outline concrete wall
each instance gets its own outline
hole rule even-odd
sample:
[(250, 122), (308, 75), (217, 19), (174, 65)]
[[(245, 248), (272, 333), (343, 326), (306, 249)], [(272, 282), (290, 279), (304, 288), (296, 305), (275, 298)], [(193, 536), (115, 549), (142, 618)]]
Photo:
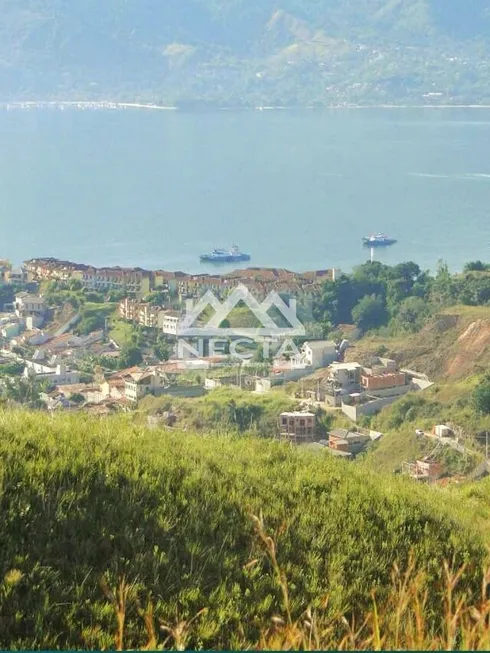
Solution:
[(279, 385), (285, 382), (296, 381), (306, 376), (310, 375), (314, 371), (312, 367), (307, 367), (303, 368), (298, 368), (285, 370), (278, 375), (271, 375), (271, 381), (272, 385)]
[(188, 397), (196, 397), (203, 396), (206, 392), (203, 386), (171, 386), (163, 389), (159, 392), (159, 396), (167, 395), (171, 396)]
[(410, 391), (414, 389), (410, 384), (406, 385), (398, 386), (386, 388), (382, 388), (375, 390), (371, 390), (367, 393), (374, 397), (384, 398), (385, 397), (398, 397), (402, 396), (406, 394)]
[(360, 405), (352, 405), (342, 404), (342, 411), (351, 419), (356, 422), (361, 416), (372, 415), (378, 412), (398, 399), (397, 395), (378, 399), (369, 403)]
[(406, 385), (406, 376), (402, 373), (387, 373), (373, 376), (363, 375), (361, 377), (361, 384), (367, 391), (373, 391)]

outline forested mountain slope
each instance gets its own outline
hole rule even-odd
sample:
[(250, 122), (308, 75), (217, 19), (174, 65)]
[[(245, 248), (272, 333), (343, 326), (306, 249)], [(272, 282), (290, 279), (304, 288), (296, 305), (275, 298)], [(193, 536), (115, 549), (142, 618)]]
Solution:
[(167, 103), (199, 100), (223, 105), (286, 104), (337, 104), (347, 102), (426, 102), (430, 93), (440, 102), (479, 102), (490, 99), (487, 58), (490, 40), (490, 0), (184, 0), (117, 0), (73, 2), (69, 0), (0, 0), (0, 97), (4, 99), (75, 98), (151, 99)]

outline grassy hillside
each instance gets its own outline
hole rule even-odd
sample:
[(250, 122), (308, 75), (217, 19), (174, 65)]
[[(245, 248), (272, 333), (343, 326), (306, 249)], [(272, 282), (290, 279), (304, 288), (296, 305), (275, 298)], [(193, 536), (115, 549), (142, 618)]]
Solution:
[(139, 0), (73, 3), (67, 0), (0, 0), (0, 91), (6, 97), (81, 97), (133, 99), (139, 96), (164, 102), (193, 101), (232, 104), (282, 103), (291, 104), (325, 103), (345, 101), (422, 100), (424, 92), (442, 92), (446, 101), (454, 98), (478, 101), (488, 97), (486, 53), (489, 45), (490, 24), (488, 0), (310, 0)]
[(281, 412), (297, 408), (298, 402), (280, 391), (274, 391), (268, 394), (252, 394), (234, 387), (222, 387), (208, 393), (202, 397), (189, 399), (181, 398), (171, 398), (167, 396), (155, 397), (146, 397), (140, 404), (139, 409), (142, 416), (160, 414), (166, 411), (171, 411), (177, 415), (180, 428), (190, 428), (191, 430), (221, 433), (229, 433), (233, 432), (259, 435), (269, 437), (277, 432), (278, 424), (278, 417)]
[[(0, 647), (5, 648), (135, 648), (164, 646), (178, 648), (310, 647), (355, 647), (456, 645), (455, 633), (461, 624), (464, 638), (474, 628), (471, 642), (484, 648), (488, 631), (484, 617), (489, 606), (479, 606), (483, 616), (471, 624), (465, 608), (478, 604), (485, 551), (483, 541), (471, 524), (464, 501), (479, 501), (474, 495), (447, 502), (447, 495), (392, 479), (384, 479), (321, 455), (315, 456), (274, 442), (232, 437), (196, 436), (180, 432), (146, 432), (123, 418), (96, 422), (81, 416), (55, 417), (19, 412), (0, 412), (0, 531), (2, 543), (0, 550)], [(457, 569), (466, 565), (445, 608), (452, 611), (461, 592), (468, 593), (447, 624), (441, 612), (447, 584), (443, 564), (446, 559)], [(374, 590), (380, 618), (372, 612)], [(354, 633), (366, 617), (366, 626), (356, 637)], [(397, 584), (411, 568), (406, 584)], [(394, 563), (400, 573), (391, 579)], [(410, 568), (411, 553), (416, 564)]]

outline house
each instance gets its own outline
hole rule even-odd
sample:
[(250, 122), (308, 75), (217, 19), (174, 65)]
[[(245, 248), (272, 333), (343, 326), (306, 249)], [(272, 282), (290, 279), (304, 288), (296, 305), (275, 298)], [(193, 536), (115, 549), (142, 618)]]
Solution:
[(281, 437), (295, 442), (300, 441), (306, 441), (314, 439), (315, 433), (315, 426), (316, 418), (313, 413), (296, 411), (294, 412), (283, 412), (280, 416), (279, 420), (280, 432)]
[(6, 260), (0, 260), (0, 283), (6, 283), (8, 280), (8, 275), (10, 272), (12, 268), (12, 266), (10, 262)]
[(24, 292), (17, 295), (16, 296), (14, 305), (17, 316), (25, 319), (26, 317), (31, 316), (39, 317), (44, 315), (46, 311), (45, 301), (44, 298)]
[(17, 269), (11, 269), (6, 272), (5, 279), (6, 282), (11, 284), (22, 285), (26, 284), (28, 281), (28, 274), (26, 269), (22, 267)]
[(175, 294), (178, 289), (179, 278), (186, 276), (185, 273), (179, 272), (171, 272), (160, 270), (151, 272), (152, 287), (156, 289), (161, 288), (170, 292), (168, 293)]
[(336, 343), (334, 341), (322, 340), (305, 342), (300, 351), (300, 359), (298, 363), (314, 368), (314, 369), (327, 366), (337, 360), (337, 355), (338, 355)]
[(407, 386), (407, 377), (405, 373), (393, 371), (394, 372), (388, 372), (378, 373), (370, 375), (366, 374), (361, 374), (361, 386), (364, 391), (369, 392), (373, 392), (396, 388), (396, 387)]
[(361, 378), (362, 366), (356, 362), (350, 363), (335, 363), (330, 366), (329, 371), (329, 376), (324, 383), (325, 387), (325, 401), (331, 405), (336, 406), (340, 406), (342, 398), (345, 395), (360, 391), (361, 387)]
[(145, 396), (149, 394), (154, 395), (162, 394), (167, 386), (166, 378), (161, 375), (157, 372), (153, 370), (142, 370), (129, 374), (125, 379), (125, 398), (132, 402), (137, 402)]
[(329, 369), (329, 377), (324, 381), (325, 393), (325, 401), (333, 406), (340, 406), (345, 414), (355, 422), (362, 416), (374, 414), (409, 392), (422, 390), (433, 384), (424, 380), (423, 386), (418, 382), (414, 383), (410, 374), (406, 371), (398, 370), (395, 361), (390, 359), (374, 358), (368, 365), (362, 366), (358, 362), (348, 363), (333, 363)]
[(434, 458), (428, 456), (413, 463), (402, 463), (402, 473), (409, 475), (412, 479), (425, 482), (434, 482), (441, 476), (442, 470), (441, 464)]
[(48, 411), (52, 412), (62, 410), (77, 410), (79, 406), (57, 390), (47, 393), (40, 393), (39, 398), (43, 402), (44, 402)]
[(365, 374), (370, 376), (374, 376), (379, 375), (386, 373), (392, 373), (397, 371), (397, 366), (395, 361), (391, 359), (380, 357), (373, 357), (363, 366)]
[(56, 388), (57, 391), (64, 396), (69, 399), (75, 395), (85, 395), (86, 392), (94, 388), (94, 386), (91, 386), (84, 383), (78, 383), (76, 384), (59, 384)]
[(173, 336), (177, 336), (178, 334), (181, 322), (181, 315), (178, 311), (168, 310), (160, 311), (158, 318), (158, 326), (165, 334)]
[(78, 384), (80, 380), (80, 375), (78, 371), (73, 371), (69, 369), (62, 362), (53, 366), (34, 361), (27, 360), (24, 372), (24, 377), (41, 382), (46, 382), (51, 385), (69, 385)]
[(51, 337), (47, 334), (38, 329), (34, 329), (30, 331), (26, 331), (18, 337), (14, 337), (12, 341), (12, 346), (20, 346), (24, 345), (33, 346), (39, 346), (49, 341)]
[(329, 448), (335, 451), (343, 452), (354, 456), (364, 450), (368, 443), (372, 441), (371, 436), (367, 434), (340, 428), (332, 430), (329, 434)]
[(454, 437), (454, 432), (449, 426), (443, 425), (435, 425), (432, 430), (432, 434), (440, 438), (450, 437)]
[(109, 399), (120, 400), (126, 396), (125, 390), (126, 382), (123, 378), (113, 378), (105, 381), (101, 384), (101, 392), (104, 398), (105, 399)]

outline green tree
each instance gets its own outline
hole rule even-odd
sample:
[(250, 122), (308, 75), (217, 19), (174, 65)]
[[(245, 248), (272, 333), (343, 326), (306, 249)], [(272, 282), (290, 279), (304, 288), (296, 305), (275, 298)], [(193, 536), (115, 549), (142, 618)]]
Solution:
[(264, 350), (264, 347), (262, 343), (259, 343), (255, 351), (252, 359), (254, 363), (265, 363), (266, 361)]
[(437, 304), (450, 305), (453, 300), (454, 302), (454, 281), (452, 276), (449, 271), (448, 264), (441, 260), (438, 263), (436, 276), (433, 283), (432, 294), (433, 299)]
[(155, 356), (161, 361), (167, 361), (170, 357), (171, 349), (167, 341), (163, 338), (159, 338), (153, 348)]
[(352, 311), (352, 317), (356, 325), (363, 331), (377, 328), (386, 324), (388, 320), (388, 315), (385, 304), (382, 297), (374, 295), (370, 295), (362, 298), (356, 305)]
[(84, 317), (79, 324), (77, 330), (80, 335), (87, 335), (93, 332), (104, 328), (105, 324), (105, 316), (102, 314), (91, 314)]
[(0, 376), (15, 376), (19, 375), (23, 372), (24, 368), (24, 364), (17, 362), (11, 362), (0, 365)]
[(474, 261), (466, 263), (464, 267), (464, 272), (480, 271), (484, 271), (488, 270), (489, 266), (478, 259), (477, 261)]
[(163, 306), (165, 302), (166, 296), (165, 292), (162, 290), (155, 290), (147, 295), (144, 299), (144, 301), (153, 305)]
[(139, 347), (133, 344), (123, 347), (119, 359), (119, 368), (124, 369), (139, 365), (141, 364), (143, 360), (142, 353)]
[(429, 313), (429, 307), (426, 301), (419, 297), (412, 296), (403, 301), (398, 308), (394, 322), (395, 326), (402, 330), (410, 332), (416, 332), (422, 327), (425, 319)]
[(123, 290), (110, 290), (107, 296), (108, 301), (112, 303), (116, 303), (120, 302), (125, 299), (128, 295), (128, 293)]
[(490, 376), (487, 376), (483, 381), (473, 392), (472, 396), (473, 404), (476, 410), (486, 415), (490, 414)]
[(15, 291), (13, 286), (7, 285), (0, 285), (0, 309), (3, 309), (4, 304), (13, 303), (15, 298)]

